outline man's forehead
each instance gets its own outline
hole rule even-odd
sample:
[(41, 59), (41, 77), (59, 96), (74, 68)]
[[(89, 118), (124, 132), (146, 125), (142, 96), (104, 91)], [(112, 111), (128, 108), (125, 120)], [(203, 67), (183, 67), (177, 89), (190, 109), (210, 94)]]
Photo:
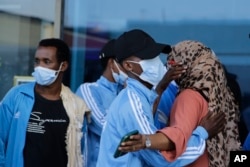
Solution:
[(56, 58), (56, 48), (54, 47), (40, 47), (36, 50), (35, 57), (38, 57), (49, 58), (51, 59)]

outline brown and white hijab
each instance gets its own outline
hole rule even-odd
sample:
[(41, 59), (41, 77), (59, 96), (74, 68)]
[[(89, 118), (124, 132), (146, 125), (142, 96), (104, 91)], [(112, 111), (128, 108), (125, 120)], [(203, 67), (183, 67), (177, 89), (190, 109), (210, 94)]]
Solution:
[(231, 91), (227, 86), (227, 82), (224, 70), (222, 65), (212, 50), (208, 48), (200, 42), (187, 40), (188, 41), (183, 41), (173, 46), (172, 51), (169, 55), (168, 60), (173, 60), (177, 62), (181, 62), (188, 67), (187, 72), (180, 77), (177, 82), (179, 85), (180, 91), (187, 88), (195, 90), (201, 93), (202, 96), (207, 100), (208, 104), (208, 110), (216, 113), (221, 111), (225, 113), (227, 122), (224, 131), (219, 133), (217, 136), (211, 139), (207, 140), (207, 150), (209, 154), (210, 166), (215, 167), (227, 167), (229, 163), (230, 151), (236, 150), (240, 150), (240, 144), (238, 128), (237, 124), (239, 120), (239, 109), (237, 104), (236, 106), (235, 100)]

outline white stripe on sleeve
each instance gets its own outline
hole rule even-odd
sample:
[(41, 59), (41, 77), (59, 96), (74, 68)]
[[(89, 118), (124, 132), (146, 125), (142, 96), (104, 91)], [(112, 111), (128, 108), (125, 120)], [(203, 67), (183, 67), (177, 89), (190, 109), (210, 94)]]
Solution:
[(142, 131), (142, 133), (147, 134), (152, 134), (153, 132), (153, 131), (150, 127), (150, 125), (144, 113), (142, 112), (144, 112), (142, 106), (142, 104), (139, 97), (134, 93), (132, 91), (128, 91), (128, 95), (129, 99), (132, 109), (132, 110), (139, 125)]
[(179, 157), (176, 159), (194, 159), (198, 158), (201, 154), (203, 154), (204, 151), (206, 147), (206, 143), (205, 140), (200, 138), (200, 145), (196, 147), (187, 147), (186, 151)]
[(97, 84), (95, 83), (86, 83), (81, 86), (81, 89), (80, 89), (84, 99), (88, 106), (91, 110), (91, 114), (96, 121), (99, 122), (103, 127), (103, 125), (105, 121), (105, 117), (104, 115), (99, 109), (92, 94), (91, 93), (90, 86), (93, 86)]

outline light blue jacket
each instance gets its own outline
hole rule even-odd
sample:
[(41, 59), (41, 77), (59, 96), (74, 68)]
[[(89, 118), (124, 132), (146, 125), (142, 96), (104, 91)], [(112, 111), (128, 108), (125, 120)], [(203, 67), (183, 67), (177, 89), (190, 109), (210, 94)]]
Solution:
[(245, 139), (244, 143), (243, 144), (243, 150), (248, 151), (250, 151), (250, 131)]
[(137, 152), (127, 153), (126, 155), (116, 158), (113, 157), (116, 149), (122, 137), (127, 133), (133, 130), (137, 130), (143, 134), (152, 134), (156, 132), (157, 128), (155, 127), (152, 112), (153, 103), (157, 96), (156, 92), (147, 88), (140, 83), (136, 80), (129, 78), (127, 81), (127, 87), (121, 91), (115, 100), (114, 100), (109, 109), (109, 113), (106, 120), (101, 137), (100, 148), (99, 155), (98, 156), (97, 167), (112, 167), (110, 166), (119, 167), (139, 167), (154, 166), (158, 167), (165, 166), (172, 166), (179, 167), (184, 166), (192, 162), (202, 155), (205, 149), (205, 140), (208, 136), (207, 132), (201, 127), (198, 127), (194, 132), (190, 139), (185, 153), (174, 162), (172, 163), (167, 162), (163, 156), (157, 150), (145, 149)]
[(88, 167), (96, 167), (97, 155), (98, 157), (100, 138), (102, 129), (105, 122), (106, 118), (107, 111), (110, 105), (116, 97), (119, 92), (121, 88), (121, 86), (116, 83), (108, 81), (105, 77), (101, 76), (96, 82), (90, 83), (84, 83), (80, 85), (76, 92), (76, 94), (82, 98), (90, 109), (91, 111), (91, 122), (88, 126), (88, 134), (87, 145), (88, 149), (87, 154), (87, 158), (84, 164)]
[(159, 129), (161, 129), (167, 126), (169, 117), (170, 116), (170, 112), (175, 99), (178, 92), (178, 86), (174, 83), (176, 82), (171, 82), (167, 88), (163, 93), (161, 97), (160, 101), (158, 105), (157, 110), (154, 117), (155, 122), (155, 126)]
[(6, 95), (2, 101), (0, 105), (0, 167), (23, 167), (23, 149), (25, 145), (26, 128), (29, 120), (30, 114), (32, 110), (34, 102), (34, 87), (35, 83), (29, 83), (12, 88)]
[[(23, 167), (23, 150), (25, 143), (26, 131), (29, 119), (34, 103), (34, 90), (35, 82), (33, 83), (21, 84), (21, 85), (14, 87), (8, 92), (0, 104), (0, 167)], [(84, 146), (83, 144), (84, 140), (80, 138), (86, 135), (82, 133), (84, 121), (84, 116), (85, 112), (89, 110), (83, 100), (81, 99), (73, 93), (71, 91), (68, 87), (62, 85), (61, 97), (66, 111), (70, 119), (69, 127), (67, 130), (66, 139), (70, 138), (72, 140), (66, 140), (67, 150), (71, 149), (76, 150), (68, 152), (68, 163), (71, 166), (77, 165), (78, 166), (82, 166), (83, 152)]]

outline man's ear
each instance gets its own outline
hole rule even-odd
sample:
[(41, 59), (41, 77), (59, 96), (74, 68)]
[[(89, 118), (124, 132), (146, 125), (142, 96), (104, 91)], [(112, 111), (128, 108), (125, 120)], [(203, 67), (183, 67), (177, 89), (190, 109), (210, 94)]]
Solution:
[(123, 61), (122, 64), (122, 66), (126, 72), (127, 70), (128, 72), (133, 70), (133, 64), (127, 61)]
[(109, 58), (108, 60), (108, 64), (113, 70), (114, 68), (114, 63), (112, 58)]
[(62, 62), (61, 71), (63, 71), (63, 72), (67, 70), (69, 65), (67, 61), (64, 61)]
[(110, 58), (108, 59), (107, 68), (108, 66), (110, 71), (110, 67), (115, 73), (119, 73), (118, 69), (116, 68), (114, 63), (114, 59)]

